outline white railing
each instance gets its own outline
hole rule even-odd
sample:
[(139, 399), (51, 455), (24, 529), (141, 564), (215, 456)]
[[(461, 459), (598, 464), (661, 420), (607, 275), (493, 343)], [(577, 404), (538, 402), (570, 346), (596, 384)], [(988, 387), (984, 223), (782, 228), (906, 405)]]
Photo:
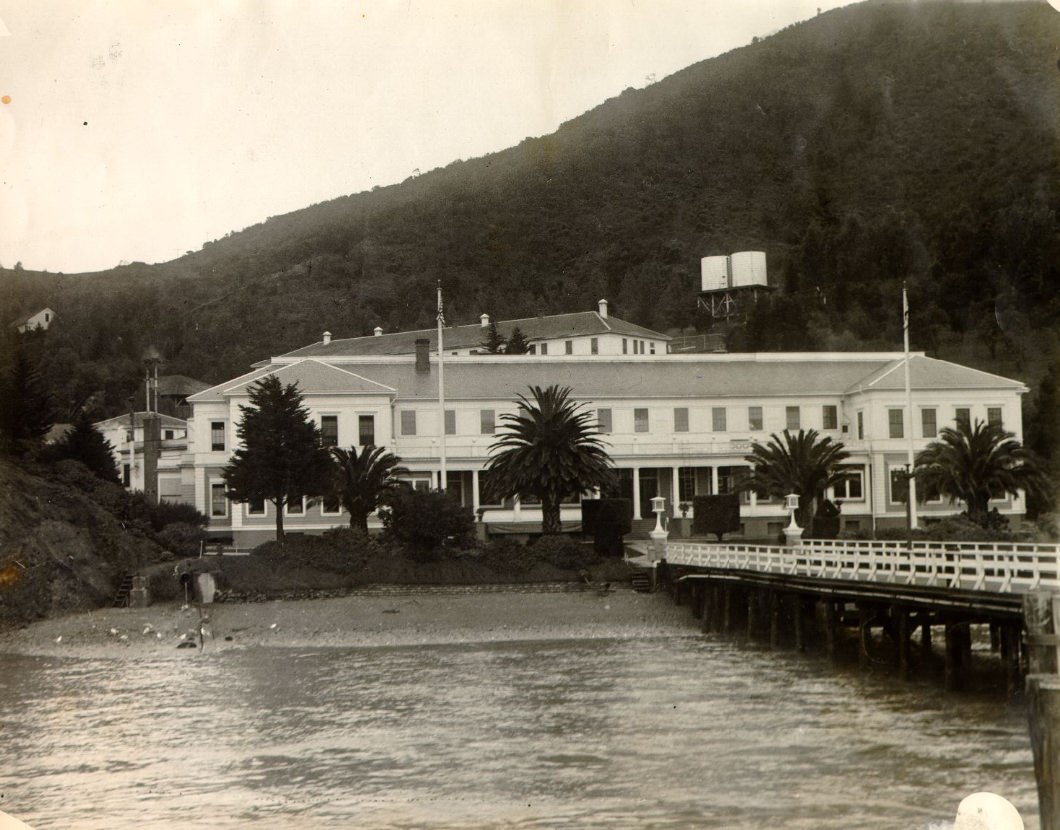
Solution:
[(1006, 543), (905, 542), (808, 540), (795, 547), (787, 547), (720, 543), (667, 543), (666, 558), (669, 564), (755, 571), (826, 579), (927, 586), (999, 593), (1020, 593), (1041, 589), (1060, 590), (1060, 545)]

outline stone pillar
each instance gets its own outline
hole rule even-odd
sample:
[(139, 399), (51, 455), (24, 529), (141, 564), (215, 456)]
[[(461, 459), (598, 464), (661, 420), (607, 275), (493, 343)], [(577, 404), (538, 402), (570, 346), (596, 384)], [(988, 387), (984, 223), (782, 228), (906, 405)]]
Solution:
[(640, 502), (640, 477), (639, 475), (640, 469), (637, 465), (632, 468), (633, 502), (632, 506), (633, 512), (633, 520), (639, 520), (645, 517), (641, 516)]

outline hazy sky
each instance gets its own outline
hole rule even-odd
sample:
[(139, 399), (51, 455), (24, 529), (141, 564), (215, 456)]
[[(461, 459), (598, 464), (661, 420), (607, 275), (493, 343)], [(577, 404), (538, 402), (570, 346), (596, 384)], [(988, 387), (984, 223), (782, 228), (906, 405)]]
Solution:
[(0, 0), (0, 265), (73, 272), (110, 268), (120, 261), (164, 261), (261, 220), (334, 197), (400, 181), (412, 174), (515, 145), (527, 136), (541, 135), (631, 86), (638, 87), (842, 3), (817, 0), (419, 0), (244, 1), (226, 0)]

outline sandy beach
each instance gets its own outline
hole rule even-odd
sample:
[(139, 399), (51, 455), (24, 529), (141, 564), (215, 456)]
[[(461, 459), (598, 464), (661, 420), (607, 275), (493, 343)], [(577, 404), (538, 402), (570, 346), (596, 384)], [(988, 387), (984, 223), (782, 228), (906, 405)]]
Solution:
[[(470, 591), (425, 588), (386, 595), (366, 594), (330, 599), (208, 605), (202, 611), (202, 649), (214, 650), (261, 645), (284, 647), (340, 646), (347, 647), (405, 646), (475, 642), (691, 635), (697, 631), (687, 607), (675, 607), (667, 595), (643, 594), (624, 588), (604, 594), (594, 590), (579, 592), (550, 592), (519, 590)], [(0, 633), (0, 652), (38, 655), (108, 657), (176, 654), (182, 644), (200, 642), (200, 612), (197, 607), (167, 602), (141, 609), (110, 608), (37, 622), (21, 629)]]

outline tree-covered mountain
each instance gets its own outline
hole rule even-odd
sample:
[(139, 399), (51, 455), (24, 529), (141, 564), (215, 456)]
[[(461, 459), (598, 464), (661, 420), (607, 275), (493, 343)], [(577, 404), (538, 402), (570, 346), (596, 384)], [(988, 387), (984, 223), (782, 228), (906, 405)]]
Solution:
[(10, 318), (46, 305), (59, 313), (41, 356), (43, 374), (68, 410), (94, 393), (102, 415), (120, 409), (140, 378), (140, 354), (149, 343), (159, 347), (169, 371), (215, 382), (243, 371), (252, 362), (319, 339), (324, 329), (343, 337), (432, 324), (435, 281), (443, 282), (450, 323), (472, 322), (484, 311), (497, 318), (594, 308), (598, 298), (607, 297), (616, 316), (673, 332), (705, 326), (695, 307), (701, 256), (764, 249), (776, 292), (729, 333), (730, 349), (899, 347), (901, 343), (900, 282), (910, 284), (913, 347), (1035, 382), (1057, 355), (1060, 172), (1057, 133), (1060, 123), (1059, 16), (1046, 3), (865, 3), (826, 13), (719, 57), (703, 61), (642, 90), (630, 89), (548, 135), (486, 157), (457, 163), (395, 185), (323, 203), (257, 224), (167, 264), (130, 264), (100, 274), (68, 276), (0, 270), (0, 305)]

